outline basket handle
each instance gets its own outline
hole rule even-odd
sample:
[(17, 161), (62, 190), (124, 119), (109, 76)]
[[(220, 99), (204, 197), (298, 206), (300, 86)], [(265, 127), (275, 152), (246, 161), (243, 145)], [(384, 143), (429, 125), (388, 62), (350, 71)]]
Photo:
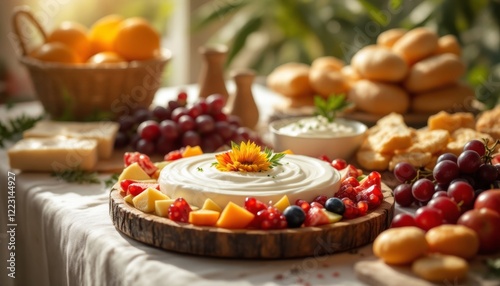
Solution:
[(14, 8), (12, 19), (12, 25), (14, 32), (19, 40), (19, 44), (21, 48), (23, 57), (24, 55), (25, 57), (28, 53), (25, 41), (25, 37), (21, 33), (20, 24), (20, 20), (23, 16), (27, 18), (29, 22), (35, 26), (38, 30), (42, 36), (45, 43), (47, 35), (43, 28), (34, 16), (31, 10), (28, 6), (19, 6)]

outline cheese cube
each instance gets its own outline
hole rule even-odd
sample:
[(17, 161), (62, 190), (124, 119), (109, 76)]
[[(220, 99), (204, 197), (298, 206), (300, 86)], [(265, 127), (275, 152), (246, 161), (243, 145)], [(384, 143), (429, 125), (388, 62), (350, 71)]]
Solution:
[(145, 212), (149, 213), (155, 211), (155, 201), (160, 200), (168, 200), (169, 198), (168, 196), (157, 190), (152, 188), (147, 188), (146, 190), (142, 192), (138, 195), (134, 197), (132, 201), (133, 201), (134, 207), (144, 212)]
[(34, 138), (22, 139), (12, 146), (8, 151), (8, 155), (11, 168), (27, 171), (53, 171), (57, 172), (70, 169), (93, 170), (97, 163), (98, 158), (97, 149), (97, 144), (96, 140), (90, 139), (80, 139), (60, 137), (48, 138)]
[(122, 182), (121, 181), (126, 179), (135, 180), (148, 180), (152, 178), (140, 167), (140, 165), (136, 162), (135, 162), (125, 168), (120, 175), (118, 179), (118, 182)]
[(98, 156), (102, 159), (107, 159), (111, 157), (113, 152), (115, 138), (119, 128), (119, 123), (109, 121), (91, 122), (57, 122), (44, 120), (36, 123), (34, 127), (22, 133), (24, 138), (38, 138), (58, 136), (65, 136), (70, 138), (83, 139), (93, 139), (97, 141), (98, 147)]
[(166, 217), (168, 218), (168, 212), (170, 207), (175, 201), (175, 199), (165, 199), (163, 200), (156, 200), (155, 203), (155, 213), (157, 216)]

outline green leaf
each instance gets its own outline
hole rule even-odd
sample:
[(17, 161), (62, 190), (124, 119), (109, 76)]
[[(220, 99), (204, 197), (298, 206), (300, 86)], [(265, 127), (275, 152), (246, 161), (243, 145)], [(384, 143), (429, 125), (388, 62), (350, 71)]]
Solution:
[(242, 50), (245, 44), (247, 39), (251, 34), (259, 29), (262, 23), (262, 18), (258, 16), (249, 20), (238, 32), (235, 36), (233, 44), (230, 49), (227, 57), (226, 66), (230, 64), (238, 53)]
[(334, 121), (338, 112), (340, 112), (349, 106), (350, 106), (350, 103), (346, 101), (346, 98), (344, 94), (340, 94), (338, 95), (331, 95), (324, 99), (320, 96), (315, 96), (314, 99), (315, 111), (315, 115), (323, 116), (330, 122)]
[(211, 1), (199, 10), (199, 15), (196, 15), (198, 19), (194, 24), (193, 29), (195, 31), (199, 31), (203, 29), (214, 22), (219, 21), (225, 18), (230, 16), (230, 15), (239, 11), (251, 2), (247, 0), (243, 0), (239, 1)]

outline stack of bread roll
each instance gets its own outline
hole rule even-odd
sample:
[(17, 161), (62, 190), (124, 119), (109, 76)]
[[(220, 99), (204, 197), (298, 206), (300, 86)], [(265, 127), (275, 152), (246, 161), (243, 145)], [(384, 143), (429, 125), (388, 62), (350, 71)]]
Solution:
[(268, 86), (273, 90), (289, 98), (292, 107), (311, 104), (313, 95), (317, 94), (326, 97), (332, 94), (346, 93), (350, 101), (354, 103), (357, 110), (376, 115), (386, 115), (393, 112), (404, 114), (409, 112), (431, 114), (444, 110), (463, 110), (463, 106), (475, 97), (472, 89), (459, 81), (465, 72), (466, 66), (460, 58), (461, 48), (455, 37), (451, 35), (439, 36), (434, 32), (426, 28), (416, 28), (408, 31), (403, 29), (392, 29), (379, 34), (376, 45), (370, 45), (363, 48), (354, 55), (349, 66), (335, 57), (322, 57), (317, 59), (310, 65), (295, 63), (289, 63), (276, 68), (268, 77)]
[(344, 67), (344, 62), (336, 57), (319, 57), (310, 65), (293, 62), (284, 64), (276, 68), (267, 78), (267, 84), (270, 89), (288, 98), (288, 107), (298, 107), (312, 105), (314, 95), (319, 95), (325, 98), (333, 94), (347, 93), (350, 87), (346, 78), (341, 71)]

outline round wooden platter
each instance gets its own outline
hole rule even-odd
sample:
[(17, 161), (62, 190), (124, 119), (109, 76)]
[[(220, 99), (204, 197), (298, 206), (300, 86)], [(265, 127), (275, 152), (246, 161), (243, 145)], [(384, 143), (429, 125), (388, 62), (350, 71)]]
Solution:
[(390, 225), (394, 211), (394, 199), (391, 189), (383, 184), (384, 201), (378, 208), (361, 217), (332, 224), (315, 227), (304, 227), (293, 229), (262, 231), (264, 230), (232, 230), (213, 227), (201, 227), (174, 221), (138, 210), (124, 201), (118, 186), (113, 188), (110, 193), (110, 215), (116, 228), (127, 236), (146, 244), (170, 251), (205, 256), (229, 258), (278, 259), (326, 255), (346, 251), (372, 242), (376, 236)]

